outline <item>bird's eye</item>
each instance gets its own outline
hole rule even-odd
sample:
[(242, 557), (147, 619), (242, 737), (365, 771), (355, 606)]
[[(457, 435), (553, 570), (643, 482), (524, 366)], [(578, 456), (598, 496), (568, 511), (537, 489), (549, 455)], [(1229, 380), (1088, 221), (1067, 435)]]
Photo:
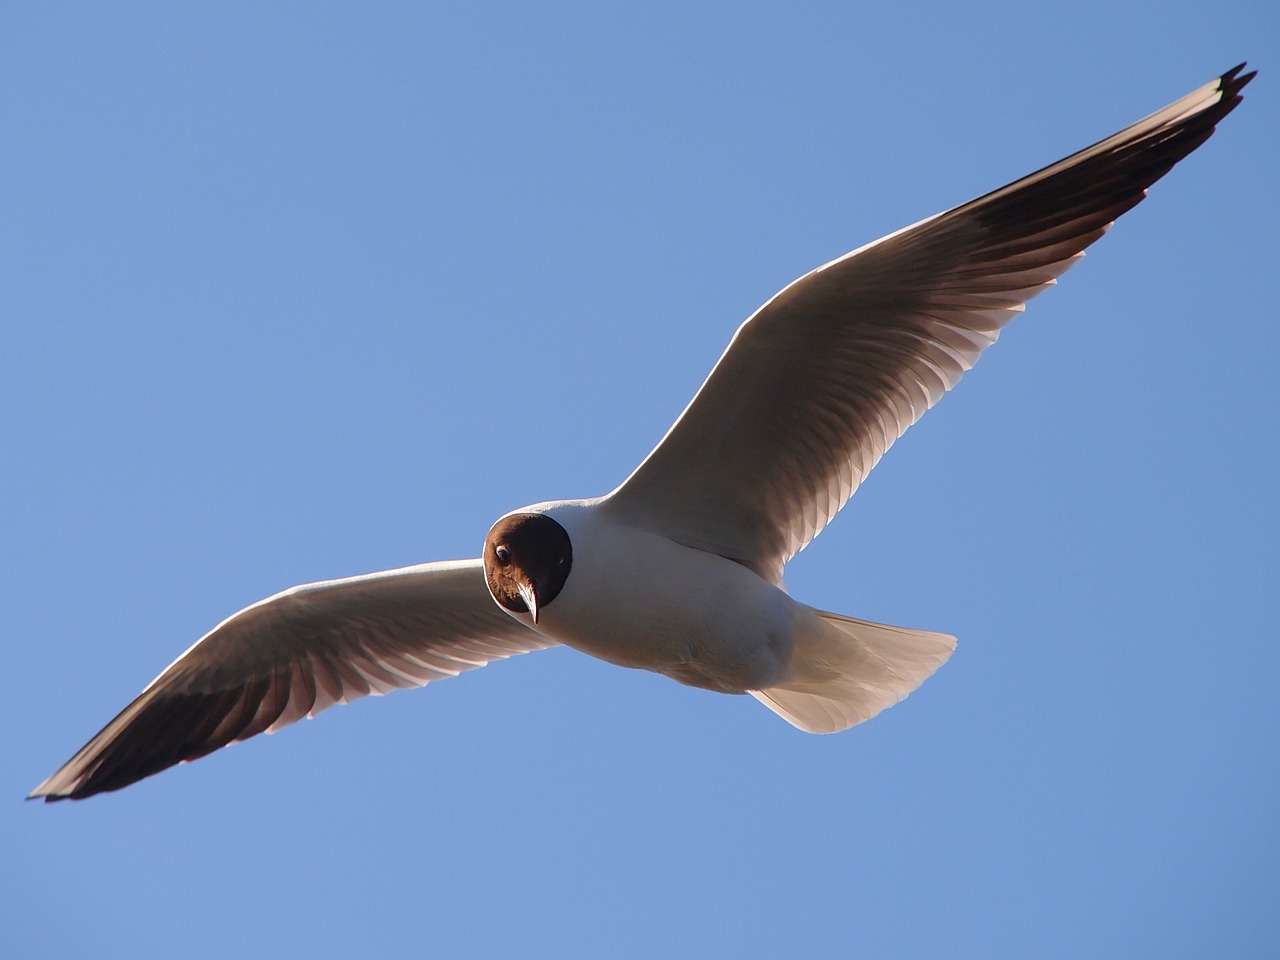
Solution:
[(496, 546), (495, 551), (495, 555), (499, 562), (505, 564), (509, 563), (511, 559), (510, 549), (504, 544)]

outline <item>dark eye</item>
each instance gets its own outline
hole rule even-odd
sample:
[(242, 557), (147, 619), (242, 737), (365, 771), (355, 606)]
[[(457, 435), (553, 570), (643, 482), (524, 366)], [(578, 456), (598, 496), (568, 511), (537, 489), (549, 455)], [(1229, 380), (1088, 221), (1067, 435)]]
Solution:
[(511, 556), (509, 548), (504, 544), (500, 544), (495, 549), (495, 555), (499, 562), (503, 564), (508, 564), (511, 560)]

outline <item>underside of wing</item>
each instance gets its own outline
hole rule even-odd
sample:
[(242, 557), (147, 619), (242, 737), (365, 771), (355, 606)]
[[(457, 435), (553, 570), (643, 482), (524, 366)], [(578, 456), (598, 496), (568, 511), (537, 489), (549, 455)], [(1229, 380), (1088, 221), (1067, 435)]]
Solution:
[(784, 563), (823, 529), (894, 441), (962, 377), (1028, 300), (1054, 283), (1119, 216), (1142, 200), (1147, 188), (1210, 136), (1216, 124), (1241, 101), (1240, 89), (1253, 77), (1240, 66), (1166, 108), (1099, 143), (988, 195), (899, 231), (823, 266), (785, 288), (742, 325), (697, 395), (658, 446), (603, 505), (615, 515), (692, 547), (719, 553), (777, 582)]
[(450, 677), (487, 663), (555, 644), (502, 612), (490, 598), (479, 559), (419, 565), (360, 577), (299, 586), (250, 606), (226, 620), (185, 652), (66, 764), (32, 792), (32, 797), (79, 799), (123, 787), (178, 763), (198, 758), (228, 744), (280, 728), (339, 703)]

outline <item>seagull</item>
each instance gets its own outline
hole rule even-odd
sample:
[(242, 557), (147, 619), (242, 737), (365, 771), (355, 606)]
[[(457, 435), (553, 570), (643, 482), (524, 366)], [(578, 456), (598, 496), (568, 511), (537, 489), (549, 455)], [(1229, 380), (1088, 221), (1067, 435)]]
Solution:
[(782, 582), (783, 566), (830, 522), (893, 442), (963, 376), (1031, 298), (1048, 288), (1173, 166), (1204, 142), (1241, 100), (1241, 89), (1256, 75), (1240, 66), (1113, 136), (993, 192), (859, 247), (789, 284), (744, 322), (694, 398), (652, 452), (619, 487), (603, 497), (538, 503), (503, 515), (488, 531), (480, 558), (420, 565), (293, 587), (231, 615), (182, 654), (74, 756), (30, 794), (51, 801), (114, 791), (173, 766), (360, 697), (423, 685), (515, 655), (562, 644), (619, 666), (649, 670), (698, 688), (752, 696), (800, 730), (830, 734), (861, 723), (905, 698), (949, 658), (956, 642), (948, 635), (875, 623), (810, 607), (790, 597)]

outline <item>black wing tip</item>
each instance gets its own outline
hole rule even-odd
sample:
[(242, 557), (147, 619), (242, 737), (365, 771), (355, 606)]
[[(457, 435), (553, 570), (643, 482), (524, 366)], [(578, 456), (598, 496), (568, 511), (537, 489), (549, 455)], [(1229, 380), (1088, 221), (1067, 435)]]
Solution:
[[(108, 765), (102, 770), (95, 769), (60, 789), (43, 792), (38, 788), (26, 798), (29, 800), (42, 800), (48, 804), (65, 800), (80, 801), (100, 794), (118, 791), (181, 763), (187, 762), (186, 759), (166, 759), (159, 762), (153, 762), (141, 768), (132, 763)], [(204, 755), (197, 752), (191, 759)]]
[(73, 794), (64, 792), (54, 791), (43, 791), (44, 783), (38, 786), (29, 794), (25, 797), (25, 801), (43, 801), (46, 803), (52, 803), (66, 799), (73, 798)]
[(138, 775), (130, 773), (114, 776), (103, 776), (94, 771), (80, 777), (61, 787), (45, 790), (45, 783), (38, 786), (24, 799), (28, 801), (42, 801), (46, 803), (54, 803), (66, 800), (79, 801), (103, 793), (120, 790), (153, 774), (149, 773)]
[[(1220, 76), (1216, 82), (1219, 95), (1216, 100), (1195, 114), (1205, 126), (1205, 137), (1212, 133), (1218, 124), (1243, 101), (1242, 89), (1257, 76), (1258, 70), (1242, 73), (1248, 62), (1242, 62)], [(1188, 122), (1195, 118), (1187, 118)]]
[(53, 803), (65, 800), (79, 800), (101, 791), (93, 788), (86, 791), (84, 788), (91, 780), (84, 783), (74, 783), (68, 787), (46, 789), (46, 784), (55, 778), (56, 776), (49, 778), (36, 787), (24, 800), (29, 801), (42, 801), (46, 803)]
[(1257, 76), (1258, 70), (1253, 70), (1244, 74), (1240, 73), (1247, 67), (1247, 60), (1232, 68), (1218, 78), (1219, 89), (1222, 93), (1222, 100), (1231, 102), (1233, 106), (1242, 99), (1241, 90)]

